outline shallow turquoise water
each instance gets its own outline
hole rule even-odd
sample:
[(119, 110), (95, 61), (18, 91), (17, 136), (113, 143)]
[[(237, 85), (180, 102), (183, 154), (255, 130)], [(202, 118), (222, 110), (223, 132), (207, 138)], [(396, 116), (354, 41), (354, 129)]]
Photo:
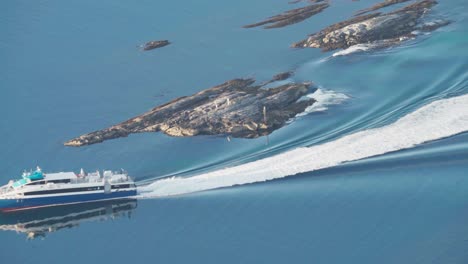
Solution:
[[(5, 182), (27, 168), (41, 165), (46, 171), (111, 169), (125, 168), (139, 181), (184, 173), (184, 178), (204, 170), (210, 171), (267, 157), (296, 147), (320, 144), (369, 128), (384, 126), (432, 101), (464, 94), (468, 92), (467, 7), (464, 1), (441, 2), (433, 12), (454, 21), (451, 25), (398, 47), (383, 51), (338, 57), (315, 50), (290, 50), (288, 46), (329, 24), (348, 17), (355, 11), (377, 1), (334, 1), (328, 10), (302, 23), (276, 30), (244, 29), (240, 27), (290, 8), (287, 2), (262, 0), (225, 2), (205, 1), (179, 2), (149, 1), (133, 4), (114, 1), (65, 3), (61, 1), (19, 1), (2, 4), (0, 20), (0, 77), (1, 123), (0, 180)], [(147, 260), (173, 263), (202, 262), (252, 263), (257, 262), (296, 262), (341, 263), (346, 262), (381, 263), (464, 263), (468, 258), (466, 254), (466, 227), (468, 152), (467, 135), (463, 134), (418, 147), (358, 162), (268, 182), (209, 191), (168, 198), (140, 200), (129, 221), (121, 216), (114, 220), (84, 222), (77, 228), (62, 230), (47, 235), (45, 240), (25, 241), (25, 235), (6, 231), (0, 233), (1, 255), (15, 263), (42, 262), (57, 260), (80, 263), (86, 260), (100, 258), (118, 263)], [(322, 88), (346, 94), (351, 99), (322, 113), (314, 113), (299, 119), (269, 136), (269, 145), (264, 137), (255, 140), (235, 139), (229, 142), (223, 137), (172, 138), (161, 134), (142, 134), (81, 148), (65, 148), (61, 143), (75, 136), (122, 121), (178, 96), (187, 95), (236, 77), (256, 77), (260, 82), (279, 72), (296, 69), (295, 81), (312, 81)], [(135, 47), (151, 39), (170, 39), (174, 44), (143, 54)]]

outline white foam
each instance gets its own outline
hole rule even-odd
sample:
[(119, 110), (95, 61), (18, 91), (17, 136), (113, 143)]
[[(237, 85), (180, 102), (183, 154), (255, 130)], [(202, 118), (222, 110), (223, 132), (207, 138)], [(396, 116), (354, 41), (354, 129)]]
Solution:
[(350, 54), (358, 52), (363, 52), (368, 50), (373, 47), (372, 45), (368, 44), (358, 44), (351, 46), (343, 50), (341, 50), (332, 54), (333, 57), (349, 55)]
[(306, 108), (304, 112), (297, 114), (296, 117), (306, 115), (310, 113), (317, 112), (321, 112), (327, 110), (329, 106), (341, 104), (349, 98), (347, 95), (330, 90), (318, 89), (313, 93), (306, 95), (307, 98), (311, 98), (317, 101), (314, 104)]
[(183, 194), (218, 188), (271, 180), (301, 173), (335, 166), (344, 163), (399, 150), (410, 148), (422, 143), (447, 137), (468, 131), (468, 95), (461, 96), (435, 101), (401, 118), (395, 122), (383, 127), (366, 130), (351, 134), (330, 142), (306, 148), (299, 148), (271, 157), (237, 166), (187, 178), (177, 177), (162, 179), (140, 189), (142, 197), (154, 197)]

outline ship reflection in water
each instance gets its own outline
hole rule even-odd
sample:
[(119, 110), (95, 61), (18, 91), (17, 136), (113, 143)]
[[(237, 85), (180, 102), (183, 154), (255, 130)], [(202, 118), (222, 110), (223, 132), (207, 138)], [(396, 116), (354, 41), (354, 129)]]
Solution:
[(104, 221), (113, 219), (126, 217), (131, 218), (132, 212), (137, 208), (137, 199), (127, 200), (112, 201), (73, 205), (44, 208), (6, 213), (0, 213), (0, 230), (8, 230), (15, 231), (19, 233), (25, 233), (28, 239), (43, 238), (49, 233), (69, 228), (77, 227), (82, 223), (96, 221)]

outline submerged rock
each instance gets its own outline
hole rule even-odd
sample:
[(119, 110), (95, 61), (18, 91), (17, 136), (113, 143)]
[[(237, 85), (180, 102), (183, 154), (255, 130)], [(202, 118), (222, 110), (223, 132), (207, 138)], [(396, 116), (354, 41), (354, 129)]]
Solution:
[(265, 86), (279, 81), (283, 81), (293, 76), (294, 74), (294, 72), (293, 71), (290, 71), (286, 72), (282, 72), (277, 74), (273, 76), (271, 80), (265, 81), (267, 82), (262, 83), (262, 86)]
[(434, 0), (423, 0), (389, 13), (376, 13), (359, 16), (353, 18), (330, 26), (317, 33), (310, 35), (307, 39), (293, 44), (292, 47), (299, 48), (311, 47), (312, 48), (320, 48), (324, 51), (328, 51), (338, 49), (346, 49), (352, 46), (360, 44), (376, 44), (373, 46), (388, 47), (397, 45), (401, 42), (416, 36), (415, 31), (431, 31), (436, 29), (449, 23), (448, 21), (432, 23), (433, 27), (424, 26), (425, 24), (422, 20), (422, 16), (433, 6), (438, 3)]
[(272, 81), (278, 81), (285, 80), (289, 78), (294, 75), (294, 72), (290, 71), (286, 72), (282, 72), (277, 74), (273, 76)]
[(312, 16), (321, 12), (328, 7), (329, 7), (329, 3), (319, 3), (317, 4), (313, 4), (303, 7), (287, 11), (279, 15), (274, 16), (260, 22), (243, 26), (245, 28), (251, 28), (266, 25), (264, 27), (265, 29), (278, 28), (286, 26), (293, 24), (298, 23), (311, 17)]
[(160, 40), (156, 41), (150, 41), (146, 43), (146, 44), (142, 46), (142, 49), (146, 51), (154, 49), (163, 47), (168, 45), (171, 43), (167, 40)]
[(425, 32), (433, 31), (439, 28), (450, 24), (451, 22), (447, 20), (439, 19), (431, 21), (427, 22), (426, 22), (418, 26), (417, 30), (419, 30)]
[(303, 96), (311, 92), (310, 83), (291, 83), (268, 89), (254, 85), (255, 79), (234, 79), (217, 86), (199, 92), (191, 96), (181, 97), (162, 105), (158, 106), (143, 114), (116, 125), (81, 136), (66, 142), (66, 146), (80, 146), (92, 144), (115, 138), (124, 137), (132, 133), (161, 131), (170, 136), (224, 135), (229, 135), (233, 137), (253, 138), (268, 134), (285, 125), (287, 121), (303, 111), (316, 101), (310, 98), (303, 99)]

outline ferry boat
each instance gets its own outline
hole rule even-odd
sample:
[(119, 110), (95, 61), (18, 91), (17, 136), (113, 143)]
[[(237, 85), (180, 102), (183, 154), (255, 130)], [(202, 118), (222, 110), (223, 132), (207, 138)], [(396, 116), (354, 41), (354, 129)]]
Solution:
[(78, 174), (71, 172), (45, 173), (38, 167), (34, 172), (24, 172), (21, 179), (15, 181), (11, 180), (7, 185), (0, 187), (0, 211), (5, 212), (60, 205), (84, 203), (101, 201), (119, 199), (129, 199), (136, 195), (136, 186), (134, 182), (125, 171), (118, 172), (104, 171), (102, 175), (99, 171), (85, 174), (83, 170)]

